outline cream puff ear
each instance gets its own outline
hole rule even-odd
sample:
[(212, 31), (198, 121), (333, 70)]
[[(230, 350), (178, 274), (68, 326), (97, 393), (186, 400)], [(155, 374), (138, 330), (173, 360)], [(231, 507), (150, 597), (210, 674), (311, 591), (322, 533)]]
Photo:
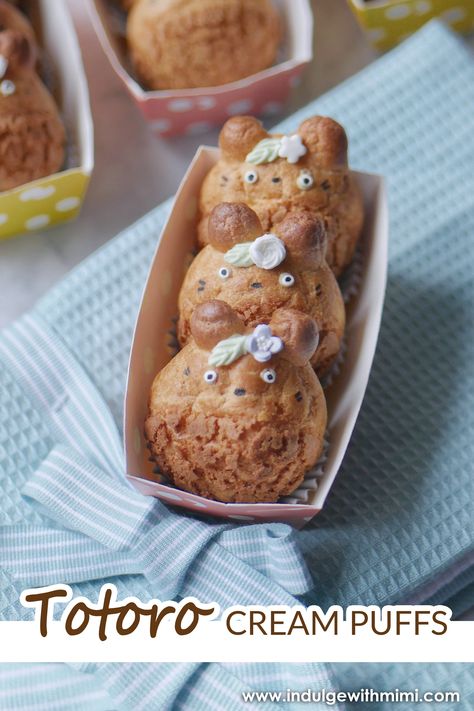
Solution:
[(219, 203), (212, 211), (209, 217), (208, 230), (209, 241), (211, 245), (221, 252), (225, 252), (232, 248), (236, 243), (249, 242), (262, 235), (263, 229), (260, 220), (254, 211), (244, 203)]
[(315, 320), (302, 312), (295, 309), (287, 309), (283, 308), (275, 311), (270, 322), (270, 326), (273, 334), (281, 338), (284, 344), (284, 348), (281, 352), (281, 357), (298, 367), (301, 367), (307, 364), (315, 352), (319, 342), (319, 330)]
[(12, 2), (7, 2), (7, 0), (0, 0), (0, 31), (5, 31), (9, 30), (16, 31), (27, 37), (31, 44), (35, 46), (36, 42), (35, 35), (31, 24), (27, 18), (20, 10), (16, 8)]
[(317, 116), (306, 120), (299, 127), (298, 132), (309, 152), (311, 160), (312, 157), (319, 166), (326, 169), (345, 167), (347, 166), (347, 159), (348, 143), (346, 134), (344, 129), (339, 123), (328, 117)]
[(230, 119), (224, 124), (219, 137), (219, 144), (223, 157), (232, 160), (244, 162), (246, 157), (253, 148), (262, 140), (269, 137), (269, 135), (259, 120), (253, 117), (245, 116), (237, 116)]
[(36, 62), (36, 53), (35, 48), (31, 43), (27, 36), (15, 30), (5, 30), (0, 32), (0, 55), (8, 63), (5, 70), (9, 75), (13, 75), (17, 72), (23, 70), (33, 70)]
[(304, 269), (318, 269), (325, 261), (327, 245), (327, 236), (323, 218), (303, 212), (288, 215), (278, 226), (275, 230), (284, 243), (290, 258)]
[(225, 302), (218, 300), (210, 300), (197, 306), (191, 318), (191, 333), (197, 345), (201, 348), (211, 351), (219, 341), (227, 339), (233, 335), (244, 333), (244, 324), (234, 310)]

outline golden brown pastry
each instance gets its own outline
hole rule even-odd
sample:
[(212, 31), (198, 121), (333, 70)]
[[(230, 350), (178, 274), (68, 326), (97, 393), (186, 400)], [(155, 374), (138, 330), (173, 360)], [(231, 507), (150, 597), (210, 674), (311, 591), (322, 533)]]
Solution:
[(4, 191), (36, 179), (55, 173), (61, 168), (64, 158), (65, 133), (55, 102), (35, 72), (35, 51), (33, 45), (23, 34), (13, 30), (0, 31), (0, 191)]
[(246, 77), (272, 65), (276, 56), (281, 34), (279, 16), (270, 0), (135, 0), (128, 17), (127, 37), (133, 63), (139, 79), (150, 89), (180, 89), (198, 87), (217, 86)]
[(36, 46), (36, 40), (33, 28), (31, 24), (24, 14), (14, 7), (12, 3), (5, 0), (0, 0), (0, 31), (10, 30), (14, 30), (22, 34), (28, 38), (32, 45)]
[(269, 324), (247, 331), (235, 311), (225, 302), (214, 300), (197, 306), (191, 321), (192, 339), (157, 376), (152, 386), (145, 432), (152, 457), (160, 469), (178, 487), (203, 496), (226, 502), (272, 502), (294, 491), (321, 455), (327, 418), (325, 398), (318, 379), (309, 363), (317, 345), (318, 333), (314, 320), (298, 311), (282, 309), (276, 311)]
[(128, 12), (136, 1), (137, 0), (116, 0), (116, 1), (122, 8), (124, 10)]
[(200, 199), (200, 221), (197, 235), (202, 246), (208, 243), (208, 218), (212, 209), (220, 202), (244, 202), (254, 209), (261, 221), (264, 231), (270, 231), (288, 215), (302, 211), (323, 217), (328, 236), (327, 262), (337, 276), (351, 263), (362, 228), (364, 214), (362, 197), (356, 182), (348, 168), (347, 159), (347, 139), (344, 129), (332, 119), (318, 116), (305, 120), (294, 135), (268, 134), (256, 118), (241, 116), (227, 120), (220, 134), (221, 157), (203, 182)]
[(345, 327), (345, 307), (337, 281), (325, 259), (326, 247), (326, 234), (322, 219), (303, 212), (291, 214), (276, 226), (272, 233), (263, 234), (263, 228), (255, 212), (243, 203), (222, 203), (214, 208), (209, 218), (208, 232), (210, 243), (196, 256), (185, 278), (179, 297), (179, 317), (178, 338), (183, 346), (191, 337), (191, 316), (198, 304), (211, 299), (220, 299), (231, 305), (247, 326), (253, 327), (260, 323), (269, 321), (276, 310), (283, 307), (293, 308), (303, 312), (315, 319), (319, 327), (319, 346), (310, 361), (319, 376), (324, 374), (333, 363), (339, 351)]

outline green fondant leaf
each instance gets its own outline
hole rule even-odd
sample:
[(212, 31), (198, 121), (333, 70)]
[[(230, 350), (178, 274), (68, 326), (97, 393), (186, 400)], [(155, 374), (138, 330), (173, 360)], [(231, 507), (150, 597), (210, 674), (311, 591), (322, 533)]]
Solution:
[(281, 139), (277, 138), (267, 138), (269, 139), (264, 139), (258, 143), (254, 149), (247, 155), (246, 162), (258, 165), (272, 162), (278, 158), (278, 155), (281, 144)]
[(238, 335), (234, 335), (218, 343), (213, 349), (208, 361), (209, 365), (214, 366), (224, 366), (229, 365), (242, 356), (247, 352), (246, 347), (246, 336)]
[(254, 263), (250, 255), (250, 249), (253, 243), (251, 241), (246, 243), (239, 243), (225, 253), (224, 260), (228, 263), (238, 267), (248, 267), (253, 265)]

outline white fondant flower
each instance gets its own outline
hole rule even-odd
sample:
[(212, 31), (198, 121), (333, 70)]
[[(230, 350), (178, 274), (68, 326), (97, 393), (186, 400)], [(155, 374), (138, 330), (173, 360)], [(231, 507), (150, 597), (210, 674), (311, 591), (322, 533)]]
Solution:
[(278, 154), (282, 158), (286, 158), (288, 162), (293, 164), (298, 162), (299, 159), (307, 153), (307, 149), (303, 143), (302, 138), (297, 134), (292, 134), (294, 135), (282, 137)]
[(248, 352), (253, 356), (256, 361), (263, 363), (271, 359), (272, 355), (280, 352), (283, 348), (283, 342), (279, 337), (273, 336), (270, 327), (267, 325), (261, 324), (255, 328), (254, 333), (247, 337), (246, 346)]
[(0, 79), (4, 77), (8, 68), (8, 60), (4, 55), (0, 55)]
[(249, 254), (254, 264), (258, 267), (267, 270), (273, 269), (280, 265), (286, 258), (286, 250), (284, 244), (276, 235), (268, 233), (254, 240), (249, 249)]

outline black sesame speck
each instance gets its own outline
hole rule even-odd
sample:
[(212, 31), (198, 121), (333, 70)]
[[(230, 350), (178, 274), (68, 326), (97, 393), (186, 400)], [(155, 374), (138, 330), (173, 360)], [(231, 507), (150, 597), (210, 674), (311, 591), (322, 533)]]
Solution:
[(183, 373), (185, 376), (189, 376), (190, 374), (190, 368), (188, 367), (186, 367), (183, 372)]
[(251, 287), (257, 289), (262, 288), (262, 284), (258, 282), (255, 282), (251, 284)]
[(200, 278), (198, 283), (202, 286), (205, 286), (206, 285), (206, 281), (202, 279), (201, 280)]
[(246, 390), (242, 388), (238, 388), (234, 390), (234, 394), (239, 397), (242, 396), (243, 396), (246, 394)]
[(303, 396), (301, 392), (299, 390), (295, 395), (295, 399), (299, 402), (303, 399)]
[(198, 287), (197, 291), (200, 292), (204, 291), (205, 290), (205, 286), (201, 286), (199, 287)]
[(273, 177), (272, 180), (273, 183), (279, 183), (281, 180), (281, 178), (279, 177)]
[(322, 292), (322, 288), (321, 284), (317, 284), (315, 288), (315, 291), (318, 296), (320, 296)]
[(321, 184), (321, 188), (326, 191), (330, 189), (330, 184), (328, 180), (324, 180)]

